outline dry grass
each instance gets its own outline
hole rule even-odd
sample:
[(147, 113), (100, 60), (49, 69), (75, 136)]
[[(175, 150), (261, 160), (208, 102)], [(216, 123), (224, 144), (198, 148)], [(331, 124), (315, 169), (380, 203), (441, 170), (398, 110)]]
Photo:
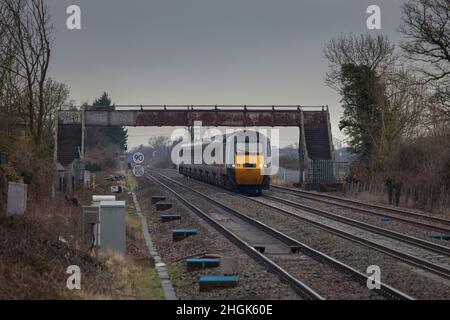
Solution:
[(106, 260), (105, 261), (106, 266), (112, 270), (116, 276), (114, 284), (115, 287), (122, 292), (120, 298), (125, 299), (133, 299), (148, 300), (163, 299), (163, 292), (154, 266), (149, 259), (136, 259), (109, 252), (101, 258)]
[(274, 176), (270, 178), (270, 180), (271, 184), (281, 186), (291, 187), (295, 184), (293, 182), (286, 180), (280, 178), (276, 176)]
[[(35, 193), (31, 193), (26, 215), (18, 217), (0, 217), (0, 299), (163, 299), (163, 293), (160, 283), (142, 237), (140, 221), (132, 207), (128, 207), (127, 220), (127, 256), (123, 257), (110, 253), (97, 257), (92, 256), (80, 250), (79, 240), (80, 230), (80, 208), (60, 195), (59, 199), (43, 198), (38, 199)], [(81, 270), (81, 290), (66, 290), (66, 282), (69, 275), (66, 271), (69, 265), (78, 265)], [(89, 192), (76, 195), (82, 203), (86, 203), (90, 197)], [(127, 203), (131, 203), (128, 195), (124, 194)], [(107, 189), (107, 185), (101, 185), (99, 189)], [(67, 243), (60, 241), (61, 236)]]
[[(66, 282), (68, 275), (66, 271), (68, 266), (77, 265), (81, 268), (83, 280), (83, 291), (95, 293), (101, 291), (101, 283), (110, 278), (111, 274), (102, 262), (58, 240), (60, 234), (51, 222), (47, 219), (41, 219), (32, 215), (28, 216), (4, 218), (0, 220), (0, 268), (0, 299), (50, 299), (79, 298), (80, 292), (74, 292), (66, 289)], [(59, 225), (60, 221), (54, 224)]]

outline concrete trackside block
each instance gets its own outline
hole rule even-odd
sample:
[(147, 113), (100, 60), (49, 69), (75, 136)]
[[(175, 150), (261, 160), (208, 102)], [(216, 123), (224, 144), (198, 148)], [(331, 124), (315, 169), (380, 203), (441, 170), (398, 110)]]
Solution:
[(173, 241), (180, 241), (184, 239), (189, 236), (198, 234), (197, 233), (197, 231), (192, 229), (183, 229), (179, 230), (173, 230), (172, 233), (173, 237)]
[(264, 253), (265, 251), (265, 247), (263, 246), (254, 246), (254, 249), (261, 253)]
[(165, 214), (167, 215), (163, 215), (159, 216), (161, 217), (161, 222), (168, 222), (176, 220), (181, 220), (181, 215), (179, 214)]
[(216, 259), (196, 258), (189, 258), (185, 260), (188, 270), (202, 269), (207, 268), (219, 267), (220, 263), (220, 259), (214, 258)]
[(156, 204), (156, 210), (158, 211), (162, 211), (167, 210), (172, 208), (172, 203), (166, 202), (159, 202), (157, 203)]
[(157, 196), (152, 196), (151, 199), (151, 204), (155, 204), (166, 199), (166, 197), (161, 195), (155, 195)]
[(198, 281), (200, 289), (200, 291), (207, 291), (212, 290), (215, 288), (227, 288), (236, 287), (238, 283), (239, 279), (239, 275), (227, 276), (209, 276), (205, 275), (200, 277)]
[(299, 246), (292, 246), (290, 247), (291, 251), (292, 254), (296, 254), (301, 252), (301, 247)]
[(445, 240), (450, 240), (450, 235), (446, 234), (434, 234), (430, 236), (430, 237), (434, 239)]

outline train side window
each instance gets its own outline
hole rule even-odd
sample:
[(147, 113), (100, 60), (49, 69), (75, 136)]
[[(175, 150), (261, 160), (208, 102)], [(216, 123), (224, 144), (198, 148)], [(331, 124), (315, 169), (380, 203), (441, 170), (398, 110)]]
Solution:
[(262, 143), (260, 147), (260, 133), (258, 132), (256, 133), (257, 143), (257, 149), (256, 151), (258, 155), (262, 154)]
[(245, 155), (249, 155), (250, 151), (250, 149), (249, 136), (245, 136)]

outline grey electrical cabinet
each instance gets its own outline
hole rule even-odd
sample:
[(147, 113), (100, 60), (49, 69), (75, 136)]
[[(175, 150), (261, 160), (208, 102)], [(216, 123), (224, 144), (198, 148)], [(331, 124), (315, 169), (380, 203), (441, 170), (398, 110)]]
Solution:
[(126, 236), (125, 213), (125, 201), (100, 201), (99, 205), (100, 209), (98, 233), (97, 244), (99, 252), (105, 253), (108, 249), (120, 254), (126, 254)]
[(27, 206), (27, 185), (25, 184), (13, 182), (9, 182), (8, 185), (7, 215), (22, 215), (25, 213)]

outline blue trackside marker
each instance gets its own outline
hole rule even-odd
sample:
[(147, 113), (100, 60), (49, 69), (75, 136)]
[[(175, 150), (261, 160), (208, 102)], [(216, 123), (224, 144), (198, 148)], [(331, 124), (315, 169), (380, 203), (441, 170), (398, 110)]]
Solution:
[(381, 218), (381, 221), (390, 221), (390, 218), (385, 216), (381, 216), (380, 220)]
[(197, 233), (197, 231), (193, 229), (182, 229), (178, 230), (172, 230), (172, 235), (173, 241), (180, 241), (189, 236), (198, 234)]
[(239, 277), (238, 275), (228, 276), (215, 276), (203, 275), (205, 276), (200, 276), (199, 281), (199, 283), (235, 283), (239, 281)]
[(238, 275), (226, 275), (220, 276), (202, 275), (204, 276), (200, 276), (198, 280), (199, 286), (200, 291), (207, 291), (212, 290), (215, 288), (230, 288), (235, 287), (238, 285), (239, 277)]
[(216, 258), (189, 258), (185, 261), (189, 269), (190, 268), (203, 268), (218, 267), (220, 264), (220, 259)]
[(216, 258), (188, 258), (187, 260), (186, 258), (186, 263), (219, 263), (220, 261), (220, 259)]
[(197, 231), (194, 229), (176, 229), (172, 231), (174, 232), (172, 233), (177, 234), (197, 234)]
[(159, 216), (161, 217), (161, 222), (167, 222), (177, 220), (181, 220), (181, 215), (179, 214), (165, 214), (167, 215), (163, 215)]

